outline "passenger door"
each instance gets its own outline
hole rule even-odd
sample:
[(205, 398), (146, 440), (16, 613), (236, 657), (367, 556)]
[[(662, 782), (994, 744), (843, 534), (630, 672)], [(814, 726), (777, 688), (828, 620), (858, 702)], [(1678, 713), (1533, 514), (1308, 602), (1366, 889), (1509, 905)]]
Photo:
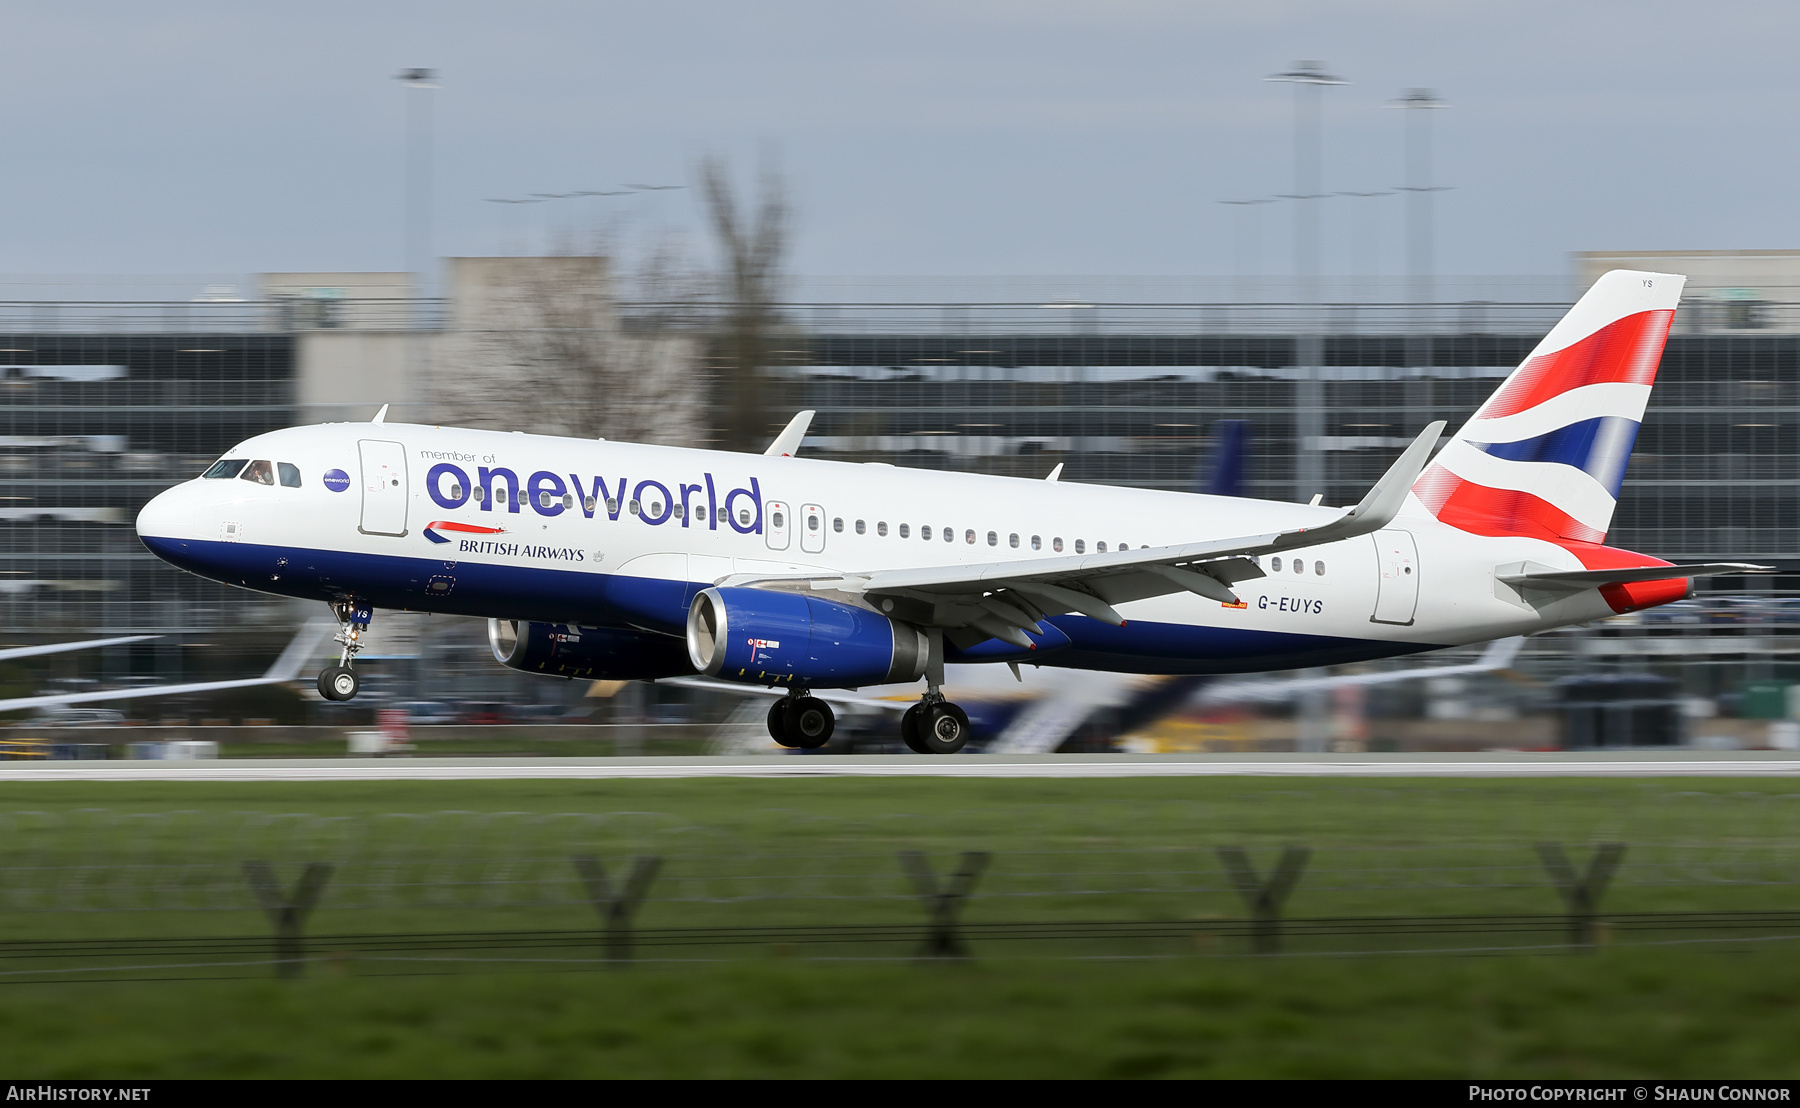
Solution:
[(407, 532), (409, 494), (405, 447), (397, 442), (378, 440), (360, 440), (359, 446), (362, 474), (363, 493), (360, 532), (373, 535), (404, 536)]
[(1371, 536), (1376, 550), (1379, 579), (1373, 622), (1401, 625), (1409, 625), (1414, 621), (1419, 591), (1419, 567), (1415, 541), (1410, 532), (1398, 530), (1382, 530)]

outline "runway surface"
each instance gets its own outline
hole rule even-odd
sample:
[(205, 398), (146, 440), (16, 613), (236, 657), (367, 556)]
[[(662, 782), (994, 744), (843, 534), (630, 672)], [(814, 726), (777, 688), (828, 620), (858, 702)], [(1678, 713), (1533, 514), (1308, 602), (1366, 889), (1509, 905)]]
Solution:
[(920, 756), (787, 756), (611, 758), (420, 758), (260, 759), (189, 761), (0, 762), (0, 784), (36, 781), (189, 781), (600, 780), (697, 778), (924, 777), (1013, 778), (1087, 778), (1261, 776), (1354, 778), (1416, 777), (1800, 777), (1800, 754), (1789, 752), (1626, 752), (1613, 753), (1339, 754), (1052, 755)]

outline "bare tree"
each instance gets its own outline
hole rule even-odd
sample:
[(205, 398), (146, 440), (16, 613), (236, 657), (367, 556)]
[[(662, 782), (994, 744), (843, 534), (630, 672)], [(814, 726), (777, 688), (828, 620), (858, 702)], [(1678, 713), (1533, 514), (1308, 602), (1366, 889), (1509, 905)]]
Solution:
[(442, 399), (450, 418), (469, 425), (651, 443), (693, 442), (700, 430), (702, 410), (697, 375), (698, 343), (690, 337), (661, 333), (631, 333), (621, 327), (607, 258), (588, 255), (538, 258), (457, 260), (457, 317), (453, 322), (454, 349)]
[(715, 156), (704, 159), (698, 172), (709, 219), (723, 263), (720, 285), (724, 311), (714, 353), (719, 382), (714, 398), (716, 422), (726, 449), (750, 451), (762, 449), (772, 432), (768, 399), (768, 370), (775, 362), (774, 338), (779, 323), (776, 307), (780, 300), (782, 269), (788, 244), (790, 210), (784, 180), (771, 163), (764, 167), (759, 198), (753, 212), (740, 206), (723, 162)]

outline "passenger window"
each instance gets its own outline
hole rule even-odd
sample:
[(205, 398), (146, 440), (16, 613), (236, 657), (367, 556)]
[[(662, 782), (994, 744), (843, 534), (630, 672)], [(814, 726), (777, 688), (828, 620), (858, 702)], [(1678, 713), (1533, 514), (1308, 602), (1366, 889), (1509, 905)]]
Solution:
[[(685, 518), (685, 506), (681, 505), (674, 505), (672, 510), (675, 518), (680, 519)], [(660, 511), (660, 504), (657, 509)]]
[(888, 533), (888, 524), (884, 521), (878, 521), (877, 526), (877, 534), (881, 537), (886, 537)]
[(1124, 543), (1120, 543), (1118, 546), (1118, 550), (1125, 551), (1129, 549), (1128, 544)]
[(865, 522), (859, 519), (855, 523), (855, 532), (860, 535), (866, 533)]
[(1270, 564), (1270, 569), (1274, 572), (1280, 572), (1283, 567), (1283, 561), (1279, 556), (1271, 557)]
[[(741, 509), (739, 513), (739, 523), (746, 526), (750, 524), (751, 520), (751, 512), (747, 509)], [(781, 526), (780, 519), (780, 513), (775, 513), (774, 526), (778, 527)]]
[(1293, 569), (1296, 574), (1303, 574), (1305, 571), (1305, 562), (1301, 559), (1294, 559), (1293, 564)]
[(771, 524), (773, 528), (779, 529), (785, 526), (785, 519), (783, 513), (778, 510), (772, 513)]
[(907, 538), (909, 535), (910, 525), (905, 523), (900, 523), (898, 530), (898, 536), (902, 538)]
[(1018, 548), (1020, 544), (1020, 539), (1017, 533), (1009, 534), (1009, 546), (1013, 548)]
[(1102, 553), (1107, 552), (1107, 544), (1103, 541), (1096, 542), (1096, 552)]
[(205, 479), (226, 479), (236, 477), (246, 464), (248, 460), (238, 459), (224, 459), (217, 462), (201, 476)]
[(941, 531), (945, 542), (953, 542), (955, 535), (954, 529), (950, 527), (946, 527)]
[[(299, 488), (302, 484), (299, 468), (291, 463), (277, 463), (277, 467), (280, 483), (282, 487)], [(461, 496), (459, 491), (454, 496)]]
[(930, 525), (922, 525), (920, 529), (920, 535), (923, 540), (930, 540), (932, 537), (932, 529)]
[(272, 463), (266, 460), (257, 460), (251, 462), (241, 475), (241, 479), (271, 486), (275, 484), (275, 477)]
[(619, 508), (619, 504), (617, 500), (613, 498), (608, 498), (606, 502), (607, 512), (611, 515), (617, 515)]
[(584, 512), (591, 514), (595, 510), (596, 506), (595, 497), (588, 496), (583, 498), (583, 506)]
[(991, 531), (987, 533), (987, 544), (991, 547), (997, 545), (997, 534)]
[(813, 515), (808, 515), (806, 519), (807, 526), (809, 530), (816, 531), (819, 529), (819, 523), (820, 517)]
[(1074, 543), (1074, 552), (1078, 553), (1085, 553), (1085, 540), (1081, 539), (1077, 539)]
[(1322, 560), (1314, 562), (1315, 570), (1315, 574), (1318, 576), (1324, 576), (1326, 571), (1324, 562)]
[(497, 504), (504, 505), (509, 504), (509, 491), (503, 488), (494, 491), (495, 499)]
[(837, 533), (842, 533), (844, 529), (844, 520), (840, 517), (834, 517), (833, 524), (833, 531)]
[(1040, 536), (1032, 535), (1030, 544), (1032, 550), (1040, 550), (1042, 545)]
[(564, 509), (573, 509), (574, 501), (573, 495), (565, 494), (562, 500)]
[(488, 497), (488, 490), (482, 487), (476, 487), (473, 491), (473, 497), (479, 503), (485, 503)]
[(628, 504), (628, 512), (633, 515), (637, 515), (641, 514), (641, 505), (640, 501), (636, 499), (631, 499)]
[(1062, 552), (1064, 547), (1063, 540), (1061, 537), (1054, 537), (1052, 548), (1054, 552)]
[(729, 521), (728, 509), (721, 507), (716, 510), (716, 522), (725, 523)]

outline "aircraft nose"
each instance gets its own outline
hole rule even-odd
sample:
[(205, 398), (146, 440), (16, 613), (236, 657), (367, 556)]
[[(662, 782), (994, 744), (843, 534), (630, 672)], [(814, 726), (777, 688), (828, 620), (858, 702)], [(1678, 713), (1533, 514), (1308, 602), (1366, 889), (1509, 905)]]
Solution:
[(136, 521), (136, 530), (140, 539), (167, 538), (175, 537), (179, 529), (181, 513), (176, 489), (170, 489), (152, 498), (139, 512)]

